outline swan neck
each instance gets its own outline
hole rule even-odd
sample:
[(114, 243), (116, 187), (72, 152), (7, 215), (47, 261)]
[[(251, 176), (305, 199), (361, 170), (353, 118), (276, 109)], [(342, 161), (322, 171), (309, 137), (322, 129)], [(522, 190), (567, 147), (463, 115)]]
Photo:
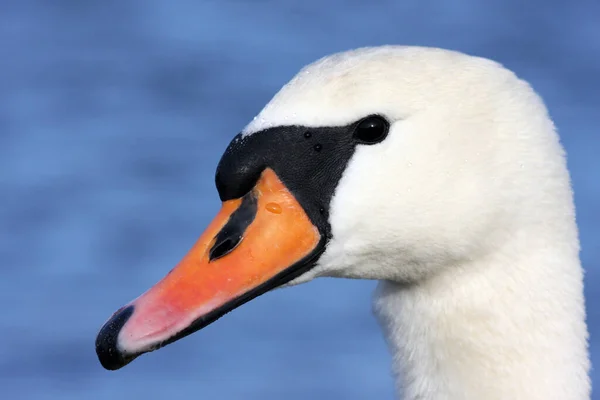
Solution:
[(536, 249), (513, 248), (485, 259), (447, 267), (446, 272), (423, 283), (408, 285), (386, 281), (380, 282), (375, 297), (375, 310), (393, 355), (393, 367), (401, 398), (407, 400), (508, 399), (547, 400), (586, 400), (590, 399), (589, 364), (582, 278), (577, 246), (569, 245), (561, 246), (555, 242), (553, 246), (542, 244)]

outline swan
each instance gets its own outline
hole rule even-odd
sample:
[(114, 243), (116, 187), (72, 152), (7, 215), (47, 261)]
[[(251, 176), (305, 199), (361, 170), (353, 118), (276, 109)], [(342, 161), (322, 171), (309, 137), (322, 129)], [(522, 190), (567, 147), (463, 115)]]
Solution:
[(572, 192), (563, 148), (544, 104), (528, 84), (494, 61), (447, 50), (417, 47), (385, 46), (348, 51), (328, 56), (303, 68), (230, 143), (216, 170), (216, 186), (224, 206), (183, 260), (150, 290), (117, 311), (100, 330), (95, 343), (100, 363), (111, 371), (122, 367), (143, 353), (162, 347), (211, 323), (233, 309), (274, 288), (302, 283), (321, 276), (380, 280), (374, 296), (374, 309), (391, 351), (398, 392), (406, 400), (508, 399), (547, 400), (582, 400), (590, 398), (588, 343), (578, 238)]

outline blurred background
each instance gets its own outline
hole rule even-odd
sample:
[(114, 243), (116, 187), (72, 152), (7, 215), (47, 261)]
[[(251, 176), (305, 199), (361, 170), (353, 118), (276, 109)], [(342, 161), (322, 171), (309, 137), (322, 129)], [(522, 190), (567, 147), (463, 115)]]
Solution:
[(164, 276), (190, 247), (220, 206), (213, 179), (215, 167), (228, 142), (303, 65), (330, 53), (367, 45), (404, 44), (443, 47), (493, 58), (528, 80), (546, 101), (566, 147), (575, 190), (587, 287), (586, 291), (593, 360), (600, 363), (596, 334), (600, 328), (600, 220), (597, 208), (600, 201), (600, 1), (443, 1), (166, 1), (2, 0), (0, 9), (0, 300), (3, 305), (0, 327), (0, 397), (4, 399), (120, 399), (143, 398), (264, 399), (393, 399), (390, 358), (369, 306), (374, 282), (322, 279), (303, 286), (272, 292), (233, 312), (210, 327), (151, 355), (145, 355), (120, 372), (107, 372), (98, 364), (93, 346), (97, 331), (110, 314)]

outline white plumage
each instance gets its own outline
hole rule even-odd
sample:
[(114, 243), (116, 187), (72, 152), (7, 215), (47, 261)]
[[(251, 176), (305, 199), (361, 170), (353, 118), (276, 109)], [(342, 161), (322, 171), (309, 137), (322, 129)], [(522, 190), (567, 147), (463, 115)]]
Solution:
[(495, 62), (445, 50), (408, 47), (381, 47), (356, 50), (327, 57), (304, 68), (288, 83), (244, 130), (245, 135), (272, 126), (296, 124), (310, 126), (344, 125), (376, 112), (392, 122), (388, 138), (376, 146), (359, 146), (346, 169), (331, 204), (332, 239), (316, 267), (292, 283), (300, 283), (321, 275), (381, 280), (373, 303), (392, 352), (398, 384), (406, 400), (510, 399), (545, 400), (582, 400), (590, 398), (589, 364), (581, 266), (572, 194), (563, 150), (544, 104), (529, 85)]

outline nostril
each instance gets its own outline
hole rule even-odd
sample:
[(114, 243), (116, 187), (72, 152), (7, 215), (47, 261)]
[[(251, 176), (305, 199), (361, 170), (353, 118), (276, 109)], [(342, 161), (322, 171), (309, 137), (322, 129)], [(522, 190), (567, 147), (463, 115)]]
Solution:
[(217, 243), (212, 247), (209, 253), (209, 260), (213, 261), (222, 257), (228, 254), (232, 251), (237, 247), (241, 241), (242, 237), (241, 235), (237, 235), (232, 237), (228, 237)]
[(238, 209), (234, 211), (225, 225), (216, 236), (214, 244), (209, 252), (209, 260), (214, 261), (225, 256), (235, 249), (241, 242), (247, 229), (253, 221), (257, 212), (257, 199), (255, 194), (252, 192), (243, 197), (242, 202)]

